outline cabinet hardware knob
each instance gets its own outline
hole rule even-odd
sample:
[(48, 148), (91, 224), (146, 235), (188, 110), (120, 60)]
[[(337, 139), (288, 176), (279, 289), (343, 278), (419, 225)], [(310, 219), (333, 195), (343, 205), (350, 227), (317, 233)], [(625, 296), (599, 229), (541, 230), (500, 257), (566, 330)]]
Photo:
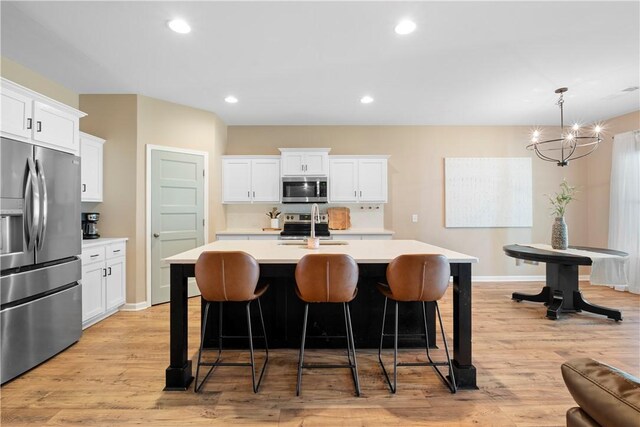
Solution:
[(86, 192), (86, 184), (82, 184), (82, 192)]
[(106, 277), (107, 275), (107, 269), (105, 268), (103, 268), (103, 276), (101, 277)]
[(27, 118), (27, 129), (32, 129), (32, 118)]
[(154, 232), (153, 237), (157, 238), (160, 237), (160, 234), (158, 233), (155, 233)]
[(36, 130), (37, 132), (41, 132), (42, 130), (42, 123), (41, 121), (37, 121), (36, 124)]
[(108, 275), (110, 276), (112, 273), (112, 268), (110, 267), (108, 267)]

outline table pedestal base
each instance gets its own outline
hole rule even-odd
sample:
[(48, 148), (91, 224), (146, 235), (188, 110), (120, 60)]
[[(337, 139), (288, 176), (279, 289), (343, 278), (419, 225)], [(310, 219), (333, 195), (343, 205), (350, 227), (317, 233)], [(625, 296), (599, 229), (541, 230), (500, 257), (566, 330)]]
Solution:
[(546, 263), (546, 286), (544, 286), (540, 293), (534, 295), (515, 292), (512, 295), (512, 299), (518, 302), (522, 301), (541, 302), (548, 306), (546, 317), (553, 320), (558, 319), (560, 312), (576, 312), (585, 311), (597, 314), (604, 315), (613, 320), (618, 321), (622, 321), (622, 316), (619, 310), (612, 309), (590, 303), (584, 299), (579, 287), (578, 265), (570, 265)]

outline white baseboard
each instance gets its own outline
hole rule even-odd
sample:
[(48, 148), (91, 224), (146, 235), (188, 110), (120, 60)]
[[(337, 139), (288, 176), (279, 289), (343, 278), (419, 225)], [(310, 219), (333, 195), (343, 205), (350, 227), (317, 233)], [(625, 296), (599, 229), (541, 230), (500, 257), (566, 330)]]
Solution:
[[(523, 275), (516, 276), (472, 276), (472, 282), (517, 282), (540, 281), (545, 282), (547, 278), (543, 275), (531, 275), (527, 276)], [(580, 281), (589, 281), (591, 276), (587, 275), (580, 275), (579, 278)]]
[(123, 305), (120, 309), (122, 311), (138, 311), (143, 310), (151, 306), (150, 305), (147, 301), (146, 301), (142, 301), (144, 302), (134, 303), (127, 303)]

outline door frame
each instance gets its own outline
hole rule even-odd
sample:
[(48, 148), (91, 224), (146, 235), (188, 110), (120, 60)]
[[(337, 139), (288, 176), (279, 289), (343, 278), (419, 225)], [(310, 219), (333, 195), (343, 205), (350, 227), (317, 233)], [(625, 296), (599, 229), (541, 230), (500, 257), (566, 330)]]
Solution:
[(203, 156), (204, 160), (204, 185), (203, 189), (204, 195), (204, 244), (209, 243), (208, 237), (209, 223), (209, 164), (208, 159), (209, 153), (205, 151), (186, 149), (168, 146), (146, 144), (146, 180), (145, 211), (146, 229), (145, 245), (146, 257), (145, 255), (146, 265), (145, 271), (146, 277), (146, 295), (145, 308), (150, 307), (152, 299), (151, 298), (151, 161), (152, 151), (165, 151), (184, 154)]

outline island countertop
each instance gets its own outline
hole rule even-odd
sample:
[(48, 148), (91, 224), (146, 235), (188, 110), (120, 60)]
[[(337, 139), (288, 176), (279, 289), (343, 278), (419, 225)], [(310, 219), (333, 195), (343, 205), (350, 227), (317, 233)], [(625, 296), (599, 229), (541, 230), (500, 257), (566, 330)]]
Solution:
[(318, 253), (330, 253), (347, 254), (353, 257), (357, 263), (373, 264), (388, 263), (399, 255), (408, 254), (441, 254), (447, 257), (451, 263), (477, 263), (479, 258), (414, 240), (388, 240), (346, 241), (342, 246), (333, 241), (316, 249), (308, 249), (303, 245), (297, 245), (277, 240), (240, 240), (238, 241), (216, 241), (164, 259), (168, 264), (194, 264), (202, 252), (209, 251), (243, 251), (249, 253), (261, 264), (286, 264), (297, 263), (304, 255)]

